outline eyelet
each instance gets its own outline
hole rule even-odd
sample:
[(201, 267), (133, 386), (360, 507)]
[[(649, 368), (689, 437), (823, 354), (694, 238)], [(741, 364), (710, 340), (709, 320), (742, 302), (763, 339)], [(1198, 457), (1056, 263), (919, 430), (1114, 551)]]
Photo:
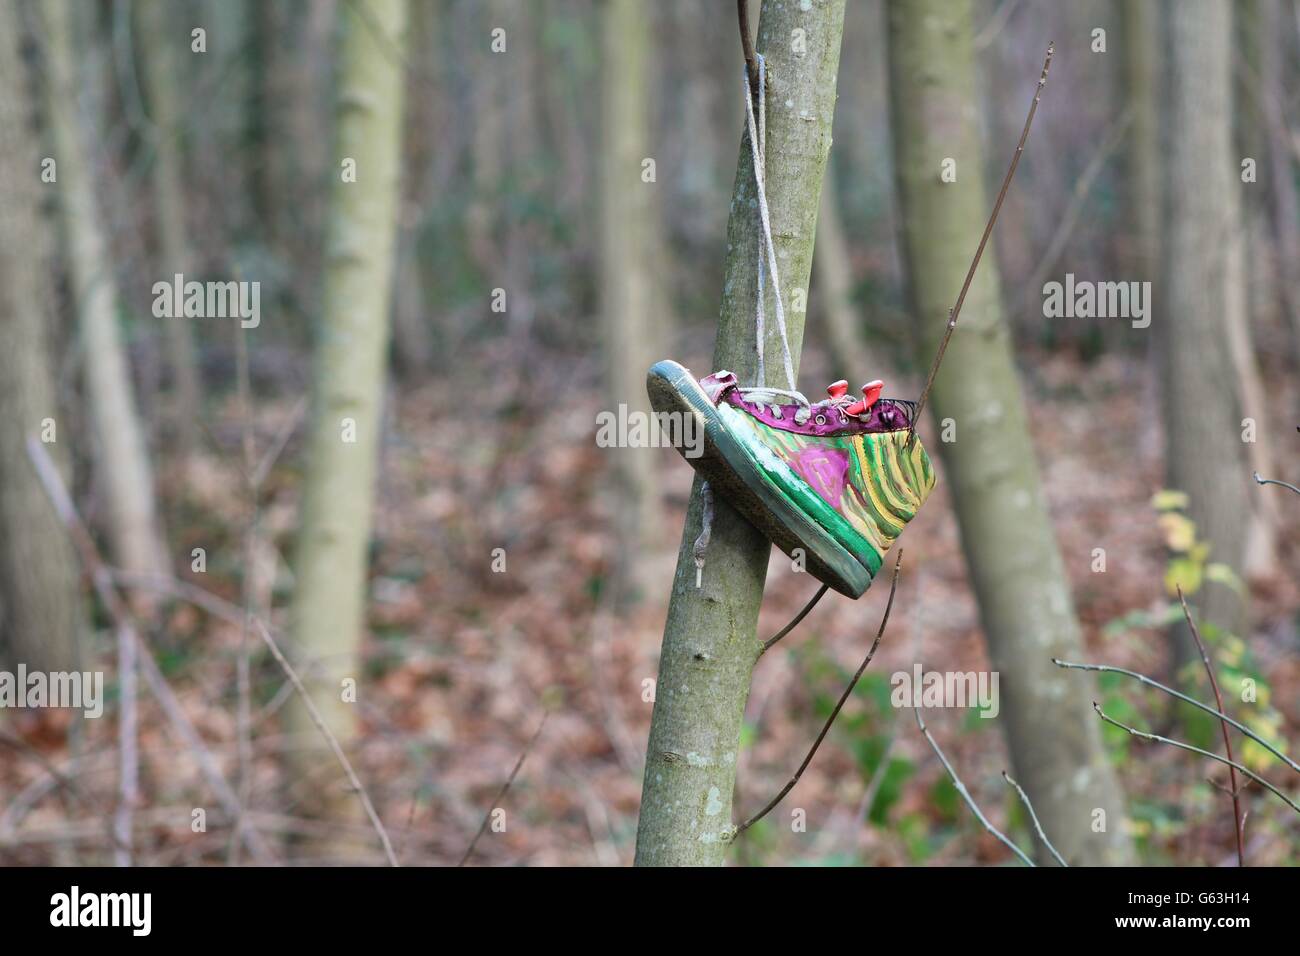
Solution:
[(824, 414), (818, 413), (815, 418), (815, 421), (817, 425), (821, 426), (826, 424), (826, 418)]

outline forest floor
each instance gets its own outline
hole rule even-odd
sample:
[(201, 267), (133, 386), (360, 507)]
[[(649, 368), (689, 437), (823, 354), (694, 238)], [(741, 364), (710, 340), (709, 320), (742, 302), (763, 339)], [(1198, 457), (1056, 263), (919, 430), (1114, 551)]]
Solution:
[[(593, 369), (508, 374), (470, 404), (454, 378), (394, 391), (376, 512), (370, 630), (359, 703), (363, 735), (351, 753), (405, 864), (457, 863), (545, 712), (550, 716), (502, 804), (506, 830), (484, 834), (472, 862), (481, 865), (629, 864), (633, 856), (644, 747), (652, 710), (642, 690), (656, 675), (659, 644), (691, 472), (672, 450), (654, 450), (645, 458), (662, 482), (662, 542), (635, 561), (643, 599), (631, 608), (615, 608), (610, 577), (623, 560), (612, 455), (594, 444), (596, 414), (603, 405)], [(901, 539), (907, 555), (891, 624), (866, 680), (793, 793), (731, 852), (734, 862), (752, 864), (993, 864), (1010, 856), (960, 805), (907, 711), (888, 706), (888, 675), (922, 661), (928, 669), (984, 670), (988, 664), (941, 462), (937, 490)], [(1151, 498), (1162, 486), (1160, 417), (1144, 361), (1109, 357), (1083, 367), (1077, 359), (1040, 356), (1032, 363), (1031, 418), (1046, 494), (1085, 635), (1086, 657), (1168, 678), (1165, 638), (1157, 628), (1107, 626), (1126, 615), (1163, 609), (1166, 548)], [(101, 619), (93, 653), (111, 688), (107, 719), (75, 722), (75, 761), (64, 741), (72, 718), (60, 712), (27, 713), (10, 722), (27, 753), (0, 747), (0, 862), (21, 863), (106, 860), (105, 822), (116, 801), (115, 685), (111, 633)], [(830, 595), (756, 670), (739, 760), (736, 814), (759, 807), (793, 772), (875, 632), (888, 590), (879, 586), (857, 602)], [(1230, 802), (1206, 781), (1221, 778), (1216, 764), (1107, 733), (1145, 863), (1192, 865), (1234, 862)], [(142, 792), (135, 839), (142, 863), (219, 863), (228, 858), (228, 832), (189, 755), (149, 697), (142, 699)], [(209, 569), (186, 578), (238, 603), (246, 505), (238, 473), (237, 404), (229, 401), (212, 436), (230, 454), (209, 456), (184, 476), (165, 472), (163, 487), (177, 554), (205, 546)], [(229, 779), (236, 776), (235, 689), (241, 628), (176, 601), (149, 637), (155, 654)], [(1282, 716), (1281, 736), (1294, 739), (1300, 724), (1299, 586), (1293, 570), (1300, 550), (1300, 502), (1283, 489), (1252, 485), (1252, 494), (1276, 494), (1282, 516), (1276, 573), (1253, 580), (1249, 654)], [(272, 659), (256, 656), (251, 819), (295, 863), (326, 859), (289, 840), (320, 832), (296, 813), (276, 756), (298, 743), (278, 735), (277, 715), (290, 689)], [(998, 721), (934, 711), (928, 723), (981, 807), (1025, 847), (1031, 835), (999, 773), (1009, 767)], [(257, 590), (283, 632), (303, 449), (296, 439), (286, 447), (263, 492)], [(1247, 791), (1249, 860), (1257, 864), (1295, 862), (1296, 818), (1256, 787)], [(759, 627), (764, 637), (784, 624), (817, 589), (775, 552)], [(1107, 702), (1122, 694), (1139, 726), (1170, 726), (1162, 700), (1132, 684), (1102, 685)], [(263, 449), (293, 417), (297, 398), (259, 402), (255, 425)], [(360, 819), (351, 826), (361, 847), (351, 861), (383, 863), (378, 842)], [(1300, 436), (1279, 452), (1279, 478), (1300, 476)], [(191, 832), (195, 806), (209, 807), (208, 832)], [(788, 825), (795, 807), (806, 811), (806, 833)], [(1105, 548), (1106, 571), (1094, 572), (1095, 548)], [(496, 548), (504, 549), (505, 572), (492, 570)]]

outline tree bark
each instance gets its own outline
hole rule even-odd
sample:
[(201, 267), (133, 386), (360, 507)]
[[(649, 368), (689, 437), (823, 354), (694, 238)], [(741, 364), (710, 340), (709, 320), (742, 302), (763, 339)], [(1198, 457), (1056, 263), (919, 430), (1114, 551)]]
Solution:
[[(732, 801), (741, 722), (759, 646), (756, 627), (771, 544), (721, 499), (715, 499), (715, 513), (702, 581), (698, 590), (691, 548), (702, 526), (698, 478), (687, 514), (664, 635), (643, 787), (636, 856), (636, 865), (720, 865), (733, 832)], [(764, 0), (756, 46), (767, 62), (767, 193), (793, 359), (797, 367), (806, 316), (789, 305), (797, 289), (808, 289), (820, 191), (830, 145), (845, 3), (835, 0), (808, 5)], [(742, 141), (728, 227), (728, 252), (713, 367), (731, 369), (743, 383), (756, 381), (755, 303), (756, 267), (761, 231), (747, 134)], [(780, 360), (767, 364), (767, 384), (786, 387)], [(779, 355), (778, 330), (769, 327), (766, 355)], [(807, 52), (794, 53), (791, 38), (795, 29), (803, 29)], [(743, 106), (743, 73), (737, 68), (734, 95), (738, 107)]]
[[(1102, 749), (1098, 724), (1090, 707), (1095, 689), (1052, 665), (1051, 657), (1074, 658), (1081, 654), (1081, 638), (1062, 561), (1047, 511), (1001, 301), (998, 270), (991, 248), (983, 258), (931, 397), (934, 420), (955, 422), (955, 441), (939, 443), (993, 666), (1001, 674), (1003, 720), (1015, 773), (1031, 797), (1046, 832), (1071, 864), (1117, 864), (1131, 862), (1120, 790)], [(948, 0), (891, 1), (888, 14), (891, 111), (902, 245), (922, 367), (929, 366), (990, 211), (976, 119), (976, 77), (972, 60), (970, 4)], [(957, 182), (940, 180), (941, 163), (949, 156), (957, 161)], [(1104, 832), (1094, 832), (1099, 810), (1104, 811)]]
[(41, 434), (45, 418), (60, 424), (48, 338), (55, 316), (50, 274), (52, 245), (48, 224), (38, 207), (40, 161), (32, 128), (29, 90), (20, 49), (21, 29), (16, 5), (0, 3), (0, 167), (8, 172), (0, 178), (0, 409), (0, 539), (0, 612), (11, 661), (44, 671), (78, 670), (81, 605), (75, 561), (69, 539), (30, 463), (25, 446), (28, 436)]
[[(408, 10), (406, 0), (369, 0), (363, 10), (351, 2), (340, 5), (342, 48), (336, 107), (338, 137), (326, 248), (325, 306), (314, 359), (314, 404), (310, 426), (309, 459), (295, 569), (297, 582), (291, 609), (294, 646), (313, 664), (303, 677), (328, 726), (345, 745), (356, 733), (355, 705), (342, 697), (345, 678), (361, 683), (359, 652), (363, 634), (367, 590), (367, 554), (371, 531), (374, 484), (381, 427), (400, 167), (404, 80), (402, 66)], [(316, 775), (330, 759), (306, 709), (296, 699), (287, 710), (288, 729), (318, 747), (295, 752), (295, 782), (310, 782), (303, 811), (316, 816), (342, 816), (355, 804), (342, 785), (322, 785)], [(340, 163), (355, 159), (355, 182), (344, 181)]]
[(51, 0), (38, 6), (44, 17), (49, 76), (46, 83), (47, 111), (53, 155), (57, 163), (57, 188), (74, 303), (79, 321), (86, 379), (86, 399), (96, 431), (98, 480), (105, 494), (113, 559), (118, 566), (132, 572), (166, 573), (169, 564), (155, 506), (153, 478), (142, 427), (132, 390), (129, 368), (116, 315), (118, 297), (113, 268), (105, 244), (100, 213), (95, 202), (91, 156), (78, 124), (73, 45), (68, 0)]
[[(1251, 456), (1242, 441), (1243, 420), (1234, 351), (1223, 347), (1232, 334), (1231, 315), (1242, 307), (1239, 200), (1240, 168), (1232, 147), (1230, 47), (1231, 23), (1228, 7), (1210, 0), (1193, 0), (1165, 7), (1168, 88), (1165, 217), (1162, 283), (1167, 306), (1159, 334), (1169, 485), (1187, 493), (1199, 537), (1211, 545), (1210, 559), (1242, 570), (1251, 508)], [(1243, 599), (1225, 585), (1208, 581), (1200, 595), (1202, 617), (1239, 635), (1246, 624)], [(1185, 628), (1176, 628), (1175, 647), (1179, 662), (1190, 661), (1195, 653)]]
[[(165, 0), (142, 0), (136, 4), (138, 41), (135, 47), (143, 68), (141, 73), (154, 127), (154, 159), (151, 180), (158, 234), (158, 277), (169, 280), (175, 273), (190, 274), (193, 263), (185, 220), (185, 206), (182, 178), (183, 171), (175, 93), (179, 78), (175, 65), (175, 48), (188, 49), (188, 32), (172, 23)], [(201, 409), (201, 387), (190, 320), (179, 314), (166, 320), (166, 338), (176, 402), (171, 410), (175, 432), (182, 452), (187, 455), (197, 449)]]

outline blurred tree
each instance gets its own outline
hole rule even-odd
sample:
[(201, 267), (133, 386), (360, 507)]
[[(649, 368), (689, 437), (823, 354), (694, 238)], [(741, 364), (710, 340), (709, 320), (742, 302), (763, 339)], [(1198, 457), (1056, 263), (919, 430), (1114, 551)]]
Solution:
[[(103, 490), (114, 562), (125, 570), (144, 573), (167, 573), (169, 564), (156, 508), (152, 473), (141, 421), (132, 391), (129, 368), (116, 313), (118, 306), (117, 285), (95, 198), (91, 154), (87, 144), (96, 134), (84, 139), (77, 115), (78, 91), (84, 88), (76, 80), (74, 64), (81, 62), (73, 47), (70, 0), (51, 0), (38, 6), (43, 16), (48, 75), (45, 85), (47, 117), (53, 157), (57, 164), (57, 191), (74, 305), (78, 315), (86, 383), (86, 400), (95, 429), (97, 478)], [(76, 10), (89, 13), (89, 8), (77, 4)]]
[[(356, 733), (355, 705), (368, 587), (367, 570), (376, 466), (381, 429), (401, 154), (405, 47), (408, 9), (406, 0), (371, 0), (340, 4), (341, 59), (336, 102), (337, 143), (326, 251), (324, 313), (318, 330), (314, 363), (314, 397), (296, 564), (296, 587), (292, 604), (293, 645), (310, 663), (305, 675), (307, 687), (329, 727), (345, 745)], [(290, 752), (295, 784), (303, 787), (304, 812), (318, 816), (346, 816), (356, 800), (340, 782), (322, 786), (320, 775), (332, 760), (305, 708), (296, 697), (287, 710), (288, 729), (316, 746)]]
[[(186, 279), (195, 278), (186, 222), (179, 119), (175, 98), (180, 78), (175, 65), (175, 48), (179, 45), (188, 50), (189, 32), (172, 24), (169, 15), (173, 7), (162, 0), (138, 0), (135, 5), (137, 34), (135, 50), (142, 67), (141, 74), (153, 124), (153, 164), (151, 182), (158, 242), (157, 279), (170, 282), (175, 274), (186, 274)], [(170, 411), (182, 452), (187, 456), (197, 448), (201, 413), (201, 387), (190, 320), (181, 314), (166, 319), (166, 338), (176, 395)]]
[[(1213, 0), (1192, 0), (1164, 6), (1168, 63), (1163, 263), (1164, 314), (1158, 332), (1166, 436), (1168, 484), (1190, 495), (1189, 512), (1211, 550), (1211, 560), (1242, 570), (1251, 519), (1251, 456), (1244, 417), (1256, 417), (1256, 434), (1263, 431), (1262, 408), (1242, 408), (1240, 377), (1241, 345), (1233, 342), (1244, 306), (1239, 214), (1240, 168), (1232, 147), (1231, 14), (1228, 6)], [(1245, 631), (1244, 599), (1223, 582), (1208, 582), (1202, 593), (1202, 618), (1240, 635)], [(1196, 653), (1184, 624), (1174, 630), (1177, 663), (1193, 660)]]
[(1157, 4), (1117, 0), (1122, 18), (1122, 39), (1124, 62), (1123, 94), (1133, 114), (1127, 141), (1125, 196), (1135, 277), (1145, 281), (1155, 281), (1159, 267), (1161, 182), (1162, 172), (1159, 150), (1159, 116), (1157, 106), (1157, 79), (1162, 58)]
[[(756, 627), (770, 552), (768, 540), (718, 496), (701, 587), (697, 588), (692, 546), (701, 529), (700, 480), (695, 480), (679, 553), (660, 658), (657, 695), (648, 744), (637, 841), (636, 865), (721, 865), (729, 837), (740, 728), (759, 646)], [(806, 8), (781, 0), (763, 0), (756, 50), (766, 57), (768, 75), (766, 184), (773, 240), (782, 269), (781, 288), (787, 300), (808, 287), (821, 186), (831, 139), (845, 0), (832, 0)], [(742, 140), (728, 223), (726, 269), (712, 368), (733, 370), (741, 382), (754, 382), (757, 374), (755, 312), (756, 268), (761, 233), (748, 134)], [(804, 329), (804, 313), (785, 303), (791, 355), (797, 371)], [(768, 363), (766, 384), (786, 387), (780, 361)], [(768, 325), (767, 355), (779, 355), (779, 340), (774, 321)], [(734, 93), (739, 108), (744, 85), (738, 75)], [(790, 43), (797, 28), (807, 46)]]
[[(1276, 280), (1280, 293), (1280, 304), (1290, 323), (1293, 356), (1300, 361), (1300, 202), (1297, 198), (1294, 163), (1289, 139), (1293, 135), (1287, 125), (1284, 108), (1286, 102), (1288, 54), (1291, 33), (1282, 0), (1259, 0), (1263, 6), (1257, 25), (1259, 31), (1259, 80), (1255, 106), (1263, 110), (1267, 140), (1267, 159), (1259, 157), (1261, 163), (1267, 162), (1271, 197), (1272, 222), (1276, 244)], [(1254, 60), (1243, 63), (1245, 72), (1253, 76)]]
[[(650, 415), (650, 406), (643, 382), (647, 370), (661, 355), (665, 311), (655, 266), (661, 242), (655, 193), (657, 170), (646, 170), (643, 162), (654, 162), (650, 148), (649, 46), (652, 40), (650, 8), (638, 0), (608, 0), (603, 6), (602, 146), (599, 151), (601, 208), (600, 221), (600, 289), (606, 369), (606, 394), (613, 412), (623, 406), (635, 414)], [(646, 582), (637, 580), (637, 570), (649, 567), (643, 557), (658, 542), (661, 519), (655, 465), (658, 458), (651, 449), (615, 448), (621, 491), (619, 509), (621, 586), (638, 593)]]
[[(1059, 549), (1047, 511), (1001, 301), (998, 269), (990, 248), (969, 291), (958, 328), (931, 396), (933, 418), (956, 432), (939, 445), (993, 666), (1001, 673), (1002, 713), (1015, 773), (1031, 797), (1047, 833), (1071, 864), (1122, 864), (1132, 860), (1120, 789), (1103, 751), (1098, 726), (1089, 707), (1090, 687), (1054, 667), (1051, 657), (1078, 658), (1081, 638)], [(891, 110), (903, 251), (922, 364), (929, 365), (991, 209), (983, 184), (984, 166), (977, 125), (970, 3), (947, 0), (891, 0), (888, 13)], [(956, 181), (944, 182), (939, 175), (945, 158), (956, 159)], [(1094, 832), (1098, 809), (1105, 812), (1105, 832)]]
[(10, 660), (45, 671), (78, 669), (79, 661), (78, 631), (81, 625), (81, 605), (76, 567), (69, 539), (32, 467), (24, 446), (29, 436), (41, 435), (47, 418), (61, 428), (48, 336), (56, 318), (53, 283), (50, 279), (52, 246), (49, 225), (38, 208), (40, 160), (32, 127), (31, 100), (20, 47), (18, 6), (0, 3), (0, 178), (0, 407), (5, 411), (0, 417), (0, 633), (6, 634)]
[(849, 247), (840, 217), (840, 200), (834, 174), (835, 161), (831, 161), (823, 184), (818, 219), (813, 281), (816, 305), (826, 324), (828, 344), (835, 363), (832, 367), (832, 375), (846, 377), (853, 389), (871, 379), (884, 377), (885, 371), (881, 366), (872, 367), (865, 347), (863, 325), (852, 295), (854, 282)]

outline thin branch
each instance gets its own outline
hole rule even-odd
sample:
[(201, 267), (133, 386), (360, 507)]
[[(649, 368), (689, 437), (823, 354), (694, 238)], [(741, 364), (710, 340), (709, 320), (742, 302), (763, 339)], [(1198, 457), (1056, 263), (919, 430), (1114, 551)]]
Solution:
[(748, 0), (737, 0), (738, 25), (741, 37), (742, 51), (747, 71), (751, 92), (755, 97), (758, 93), (759, 74), (754, 45), (749, 25), (748, 6)]
[(1281, 480), (1268, 479), (1262, 478), (1258, 472), (1253, 472), (1253, 478), (1259, 485), (1274, 484), (1287, 488), (1300, 495), (1300, 487)]
[(501, 804), (537, 740), (540, 736), (550, 712), (543, 712), (542, 718), (536, 730), (521, 753), (508, 777), (494, 798), (478, 830), (457, 866), (462, 868), (471, 857), (480, 839), (486, 831), (491, 820), (492, 814)]
[[(251, 651), (250, 632), (252, 627), (256, 557), (256, 539), (259, 517), (258, 488), (255, 482), (256, 455), (251, 408), (251, 392), (248, 350), (245, 329), (234, 323), (235, 346), (245, 489), (249, 508), (243, 543), (244, 554), (241, 587), (244, 614), (240, 629), (236, 673), (237, 695), (236, 730), (238, 761), (238, 783), (241, 807), (247, 809), (252, 789), (251, 699)], [(237, 838), (243, 827), (242, 817), (234, 822), (235, 839), (230, 843), (231, 864), (237, 864), (239, 842)]]
[(284, 656), (261, 618), (255, 618), (254, 622), (262, 639), (301, 697), (312, 721), (325, 738), (361, 802), (369, 819), (380, 839), (389, 863), (393, 867), (400, 866), (387, 833), (368, 794), (354, 770), (337, 738), (327, 725), (298, 675)]
[(1183, 742), (1151, 733), (1141, 731), (1122, 723), (1106, 715), (1095, 700), (1092, 707), (1104, 721), (1122, 729), (1134, 736), (1149, 741), (1163, 743), (1200, 755), (1227, 765), (1248, 776), (1276, 795), (1295, 811), (1300, 813), (1300, 806), (1274, 785), (1244, 766), (1213, 753)]
[(1035, 831), (1046, 848), (1062, 867), (1068, 867), (1068, 864), (1055, 848), (1046, 835), (1037, 816), (1029, 797), (1020, 785), (1003, 769), (1002, 774), (1005, 781), (1016, 790), (1031, 819)]
[(920, 418), (957, 322), (963, 304), (1020, 160), (1047, 78), (1054, 49), (1054, 42), (1049, 44), (1043, 67), (1022, 133), (990, 216), (954, 306), (950, 313), (947, 327), (930, 370), (925, 386), (918, 401), (909, 432), (909, 442), (914, 436), (917, 423)]
[(759, 652), (760, 657), (798, 625), (816, 605), (828, 590), (829, 585), (823, 584), (819, 591), (789, 623), (776, 634), (761, 645)]
[[(152, 655), (139, 637), (129, 610), (118, 594), (110, 572), (72, 502), (62, 478), (43, 445), (36, 436), (29, 436), (27, 443), (28, 456), (57, 514), (67, 529), (96, 593), (120, 632), (124, 629), (136, 646), (138, 662), (146, 682), (175, 730), (192, 753), (203, 775), (228, 814), (236, 819), (242, 811), (237, 796), (223, 776), (210, 751), (200, 737), (167, 683)], [(271, 862), (273, 857), (262, 836), (251, 826), (242, 835), (251, 853), (261, 862)]]
[(880, 643), (892, 609), (900, 570), (903, 551), (900, 547), (895, 563), (888, 600), (875, 638), (866, 656), (841, 696), (804, 759), (794, 774), (776, 796), (761, 810), (740, 825), (732, 836), (733, 841), (775, 808), (795, 786), (810, 763), (840, 712), (874, 655)]
[(1032, 860), (988, 820), (970, 795), (965, 785), (959, 778), (937, 743), (933, 738), (923, 720), (921, 707), (914, 707), (914, 713), (918, 727), (934, 752), (938, 757), (957, 791), (987, 831), (993, 835), (1009, 848), (1028, 866), (1035, 866)]
[(1300, 774), (1300, 765), (1284, 754), (1271, 743), (1240, 722), (1200, 701), (1160, 683), (1149, 677), (1140, 673), (1111, 665), (1089, 664), (1063, 661), (1052, 657), (1052, 662), (1062, 668), (1122, 674), (1192, 705), (1228, 723), (1266, 749), (1296, 772)]
[[(1180, 585), (1176, 589), (1186, 621), (1196, 644), (1204, 665), (1220, 712), (1226, 710), (1214, 670), (1198, 629), (1194, 622)], [(1238, 859), (1239, 866), (1245, 867), (1245, 859), (1243, 821), (1240, 803), (1240, 793), (1235, 769), (1230, 766), (1229, 771)], [(1227, 759), (1232, 762), (1233, 754), (1227, 723), (1220, 719), (1220, 723)]]

